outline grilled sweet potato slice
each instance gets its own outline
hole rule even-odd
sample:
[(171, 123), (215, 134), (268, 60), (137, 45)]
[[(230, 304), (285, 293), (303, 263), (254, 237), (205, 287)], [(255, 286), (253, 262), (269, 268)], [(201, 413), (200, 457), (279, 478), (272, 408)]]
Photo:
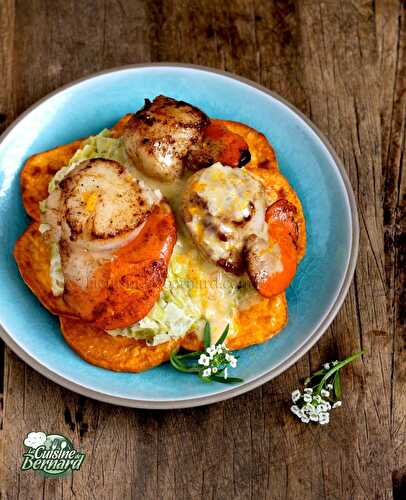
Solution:
[(111, 336), (101, 329), (84, 321), (62, 316), (60, 319), (62, 333), (66, 341), (73, 350), (82, 358), (86, 361), (100, 367), (115, 371), (138, 372), (152, 368), (168, 360), (171, 352), (178, 345), (178, 341), (172, 341), (152, 347), (147, 345), (144, 340), (138, 340), (120, 336)]
[(168, 263), (176, 240), (176, 227), (174, 217), (167, 203), (163, 202), (155, 207), (138, 236), (128, 244), (114, 252), (114, 257), (100, 266), (90, 280), (86, 289), (71, 284), (66, 292), (66, 300), (81, 318), (103, 329), (114, 329), (128, 326), (143, 318), (150, 310), (157, 300), (166, 279)]
[(178, 344), (174, 341), (153, 347), (148, 346), (144, 340), (139, 340), (123, 337), (113, 337), (94, 325), (74, 317), (73, 313), (62, 297), (56, 297), (52, 294), (49, 270), (50, 262), (49, 247), (44, 241), (38, 229), (40, 223), (34, 222), (26, 230), (17, 242), (14, 251), (14, 255), (21, 274), (25, 282), (40, 301), (51, 313), (60, 315), (61, 326), (62, 332), (68, 344), (84, 359), (90, 363), (115, 371), (139, 372), (154, 367), (168, 360), (170, 353)]
[[(286, 200), (294, 205), (296, 209), (294, 219), (297, 229), (297, 256), (299, 261), (304, 257), (306, 246), (306, 231), (303, 210), (299, 198), (285, 177), (280, 173), (275, 153), (271, 145), (263, 134), (243, 124), (231, 121), (213, 120), (218, 121), (234, 132), (240, 135), (248, 144), (252, 160), (244, 167), (264, 185), (271, 204), (281, 200)], [(236, 318), (236, 334), (227, 338), (227, 344), (230, 349), (241, 349), (256, 344), (262, 343), (270, 339), (286, 326), (288, 318), (288, 311), (285, 293), (269, 298), (259, 296), (249, 307), (241, 306)], [(202, 348), (202, 343), (194, 332), (191, 332), (181, 340), (181, 347), (190, 350), (197, 350)]]
[[(271, 298), (259, 297), (257, 301), (251, 305), (244, 306), (237, 312), (235, 328), (235, 334), (227, 336), (226, 344), (229, 349), (236, 350), (267, 341), (278, 333), (286, 326), (288, 318), (288, 311), (285, 293), (283, 293)], [(194, 331), (190, 331), (181, 341), (181, 346), (185, 349), (193, 351), (203, 349), (203, 344)]]
[(34, 222), (28, 226), (26, 230), (16, 243), (14, 250), (14, 254), (21, 276), (27, 285), (47, 310), (56, 315), (70, 315), (72, 312), (61, 296), (57, 297), (53, 295), (51, 290), (50, 269), (50, 251), (49, 246), (43, 239), (39, 229), (39, 222)]

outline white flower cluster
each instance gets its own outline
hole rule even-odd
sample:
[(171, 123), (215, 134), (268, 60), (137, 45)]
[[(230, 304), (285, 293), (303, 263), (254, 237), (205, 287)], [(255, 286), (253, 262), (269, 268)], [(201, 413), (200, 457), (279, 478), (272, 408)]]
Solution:
[(216, 345), (212, 345), (205, 349), (205, 353), (201, 354), (198, 361), (198, 364), (207, 367), (203, 370), (202, 375), (204, 377), (209, 377), (213, 374), (214, 376), (220, 370), (224, 370), (224, 378), (227, 379), (228, 375), (228, 366), (234, 369), (237, 365), (237, 358), (231, 354), (230, 354), (228, 349), (223, 342), (222, 344)]
[(327, 384), (325, 389), (321, 389), (320, 394), (314, 392), (313, 388), (305, 388), (303, 394), (298, 390), (292, 391), (292, 400), (294, 404), (291, 408), (291, 411), (304, 423), (314, 422), (323, 425), (329, 423), (330, 413), (329, 415), (330, 410), (341, 406), (341, 401), (337, 401), (332, 404), (326, 399), (330, 397), (330, 392), (333, 388), (332, 384)]

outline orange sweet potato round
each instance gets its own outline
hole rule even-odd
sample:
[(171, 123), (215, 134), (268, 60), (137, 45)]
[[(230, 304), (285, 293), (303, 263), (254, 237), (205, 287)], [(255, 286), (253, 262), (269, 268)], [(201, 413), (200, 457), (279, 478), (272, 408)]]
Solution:
[(84, 359), (90, 363), (112, 370), (119, 371), (139, 372), (156, 366), (169, 359), (170, 352), (178, 345), (175, 341), (152, 347), (148, 346), (145, 341), (122, 337), (112, 337), (96, 326), (74, 317), (73, 312), (61, 297), (56, 297), (52, 294), (49, 269), (50, 265), (49, 247), (44, 241), (38, 229), (39, 223), (32, 223), (18, 240), (14, 250), (14, 255), (22, 277), (31, 290), (45, 307), (52, 313), (60, 315), (61, 327), (62, 332), (68, 344)]
[[(286, 178), (280, 173), (275, 153), (271, 145), (263, 134), (244, 124), (232, 121), (212, 120), (224, 125), (232, 131), (242, 136), (249, 146), (252, 160), (244, 167), (264, 185), (271, 204), (280, 199), (285, 199), (296, 207), (295, 222), (298, 228), (297, 251), (298, 262), (302, 259), (305, 253), (306, 245), (306, 232), (305, 221), (302, 206), (298, 197)], [(288, 308), (285, 294), (284, 292), (274, 297), (268, 298), (260, 296), (247, 307), (243, 306), (236, 312), (235, 327), (235, 335), (228, 337), (227, 344), (230, 349), (240, 349), (267, 341), (279, 332), (286, 326), (288, 319)], [(202, 348), (202, 343), (194, 332), (189, 332), (181, 341), (181, 346), (188, 350), (197, 350)]]
[(34, 222), (28, 226), (26, 230), (16, 243), (14, 250), (14, 256), (21, 275), (27, 285), (45, 307), (52, 313), (57, 315), (64, 314), (72, 314), (70, 307), (65, 302), (61, 296), (57, 297), (53, 295), (51, 290), (50, 269), (50, 252), (49, 245), (45, 243), (39, 231), (39, 222)]
[[(267, 298), (259, 296), (257, 301), (238, 310), (236, 314), (235, 323), (235, 333), (228, 336), (226, 340), (227, 347), (232, 350), (236, 350), (267, 341), (278, 333), (286, 326), (288, 318), (288, 312), (285, 292), (274, 297)], [(181, 339), (181, 347), (192, 351), (203, 349), (203, 343), (194, 332), (189, 332), (185, 337)]]
[(86, 289), (72, 283), (66, 283), (64, 295), (64, 299), (77, 316), (103, 329), (114, 329), (128, 326), (143, 318), (154, 305), (166, 280), (168, 263), (176, 240), (176, 227), (173, 213), (165, 201), (155, 207), (138, 236), (131, 242), (114, 253), (114, 258), (101, 265), (91, 278)]
[(172, 341), (152, 347), (147, 345), (144, 340), (138, 340), (121, 336), (112, 336), (93, 325), (80, 320), (61, 316), (60, 321), (62, 333), (66, 341), (75, 352), (86, 361), (100, 367), (115, 371), (138, 372), (152, 368), (168, 360), (170, 356), (171, 351), (177, 347), (179, 341)]

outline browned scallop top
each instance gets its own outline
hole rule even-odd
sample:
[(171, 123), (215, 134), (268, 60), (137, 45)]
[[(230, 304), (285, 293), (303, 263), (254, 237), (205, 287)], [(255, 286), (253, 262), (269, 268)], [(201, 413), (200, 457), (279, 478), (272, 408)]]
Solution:
[(192, 145), (202, 140), (203, 130), (209, 122), (208, 117), (197, 108), (187, 103), (163, 96), (158, 96), (152, 102), (148, 100), (142, 109), (132, 116), (126, 128), (124, 135), (124, 140), (128, 154), (136, 166), (152, 177), (168, 181), (181, 176), (183, 169), (183, 161)]
[(80, 164), (78, 168), (61, 182), (59, 186), (62, 192), (63, 217), (70, 229), (70, 239), (86, 238), (105, 239), (115, 237), (137, 228), (145, 219), (150, 212), (150, 206), (140, 183), (130, 175), (124, 167), (115, 161), (100, 159), (93, 159)]

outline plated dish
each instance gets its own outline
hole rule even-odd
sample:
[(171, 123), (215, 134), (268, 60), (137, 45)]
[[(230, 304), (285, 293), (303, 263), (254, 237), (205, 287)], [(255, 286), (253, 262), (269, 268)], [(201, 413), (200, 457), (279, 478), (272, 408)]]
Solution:
[(179, 349), (198, 351), (203, 349), (203, 334), (206, 323), (210, 324), (214, 343), (228, 327), (227, 349), (239, 349), (267, 341), (282, 330), (289, 320), (285, 293), (305, 252), (306, 242), (305, 218), (299, 198), (279, 169), (274, 149), (262, 133), (242, 123), (211, 118), (190, 103), (160, 95), (151, 100), (147, 98), (142, 108), (121, 118), (113, 127), (88, 138), (33, 155), (26, 162), (21, 173), (21, 189), (24, 208), (33, 221), (16, 243), (14, 255), (22, 277), (32, 291), (50, 312), (59, 316), (62, 334), (69, 345), (86, 361), (109, 370), (137, 372), (152, 368), (168, 360), (172, 352)]
[[(164, 65), (150, 65), (122, 68), (106, 72), (75, 83), (47, 97), (27, 111), (2, 137), (0, 143), (0, 232), (4, 245), (0, 257), (0, 320), (4, 330), (0, 330), (2, 337), (17, 354), (39, 371), (51, 379), (82, 394), (113, 403), (150, 408), (169, 408), (200, 405), (224, 399), (246, 391), (279, 374), (305, 353), (320, 336), (336, 314), (348, 289), (356, 261), (358, 234), (356, 207), (350, 185), (343, 169), (334, 152), (318, 131), (299, 113), (277, 96), (251, 82), (219, 72), (192, 66)], [(143, 106), (145, 96), (169, 95), (178, 100), (183, 100), (204, 111), (207, 116), (245, 124), (251, 129), (262, 132), (274, 148), (282, 174), (294, 188), (301, 202), (305, 216), (307, 237), (306, 252), (286, 293), (289, 315), (289, 320), (282, 333), (265, 342), (241, 349), (237, 374), (245, 381), (235, 386), (202, 383), (175, 371), (166, 363), (140, 373), (116, 372), (97, 367), (79, 357), (68, 345), (60, 333), (59, 320), (40, 306), (21, 278), (13, 256), (15, 243), (31, 222), (21, 204), (20, 173), (30, 157), (82, 138), (95, 137), (104, 128), (111, 130), (128, 112), (134, 112)], [(65, 166), (78, 147), (74, 145), (65, 150)], [(60, 165), (53, 158), (48, 174), (51, 179)], [(45, 182), (42, 200), (48, 197), (48, 187)], [(261, 329), (252, 328), (248, 333), (255, 337)], [(170, 342), (165, 342), (148, 349), (161, 349)], [(33, 238), (30, 259), (36, 255)], [(213, 332), (218, 334), (221, 329), (213, 327)], [(198, 255), (205, 255), (200, 249), (196, 249)], [(253, 338), (252, 345), (261, 340)]]

